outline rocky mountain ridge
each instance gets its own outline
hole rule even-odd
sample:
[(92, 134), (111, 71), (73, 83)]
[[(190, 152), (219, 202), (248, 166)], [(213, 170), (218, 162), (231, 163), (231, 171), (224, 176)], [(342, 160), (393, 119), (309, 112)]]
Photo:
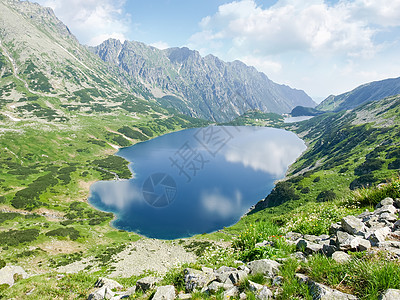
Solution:
[(387, 97), (394, 96), (400, 93), (400, 77), (398, 78), (393, 78), (367, 83), (356, 88), (351, 91), (336, 96), (332, 95), (328, 97), (319, 104), (316, 108), (317, 110), (326, 111), (332, 111), (337, 112), (339, 111), (353, 109), (365, 103), (372, 101), (377, 101)]
[(239, 61), (225, 62), (212, 55), (202, 56), (197, 52), (184, 47), (161, 50), (139, 42), (127, 41), (123, 43), (114, 39), (109, 39), (98, 46), (90, 49), (95, 53), (99, 55), (103, 60), (116, 66), (132, 77), (146, 86), (149, 92), (153, 94), (161, 105), (174, 108), (181, 112), (197, 117), (219, 121), (228, 121), (250, 110), (257, 109), (264, 112), (289, 113), (293, 107), (298, 105), (309, 106), (316, 106), (311, 98), (302, 91), (274, 83), (264, 74), (257, 71), (254, 67), (250, 67)]

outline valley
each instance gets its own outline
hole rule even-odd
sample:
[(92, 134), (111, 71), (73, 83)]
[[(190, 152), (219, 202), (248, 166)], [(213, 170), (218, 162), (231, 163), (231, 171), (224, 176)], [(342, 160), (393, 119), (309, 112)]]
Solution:
[[(240, 62), (227, 63), (213, 56), (202, 57), (198, 52), (184, 48), (157, 49), (142, 43), (108, 40), (96, 48), (82, 46), (51, 9), (26, 1), (0, 0), (0, 277), (5, 279), (0, 286), (0, 299), (86, 299), (107, 284), (94, 285), (100, 277), (112, 278), (122, 285), (116, 289), (125, 292), (149, 276), (158, 278), (149, 290), (131, 290), (130, 299), (151, 299), (159, 286), (173, 285), (177, 295), (186, 295), (187, 299), (225, 299), (233, 289), (231, 298), (256, 299), (261, 291), (274, 293), (277, 299), (310, 299), (311, 285), (294, 276), (299, 272), (342, 292), (355, 295), (360, 299), (375, 299), (389, 289), (400, 289), (398, 241), (398, 213), (400, 154), (400, 100), (396, 79), (364, 85), (340, 96), (330, 97), (316, 107), (321, 114), (303, 122), (285, 123), (281, 113), (288, 113), (297, 106), (315, 106), (314, 102), (302, 91), (272, 82), (266, 75)], [(95, 209), (89, 204), (90, 188), (97, 181), (121, 182), (135, 176), (135, 164), (129, 169), (129, 162), (116, 154), (116, 150), (178, 131), (206, 128), (211, 125), (271, 127), (292, 132), (306, 143), (307, 149), (289, 168), (284, 178), (276, 181), (271, 193), (266, 189), (258, 202), (234, 225), (191, 237), (156, 241), (128, 231), (113, 228), (110, 224), (115, 218), (113, 214)], [(299, 252), (309, 255), (308, 250), (290, 242), (292, 238), (323, 240), (337, 244), (331, 226), (349, 216), (359, 216), (368, 209), (372, 215), (385, 198), (389, 213), (379, 226), (392, 230), (381, 242), (364, 252), (354, 248), (346, 250), (353, 259), (342, 266), (320, 250), (303, 260)], [(251, 273), (251, 262), (271, 259), (271, 274)], [(205, 290), (190, 288), (191, 279), (205, 277), (214, 282), (214, 289), (203, 282)], [(332, 278), (325, 280), (319, 266), (332, 271)], [(228, 287), (223, 285), (229, 276), (240, 276)], [(394, 281), (383, 279), (382, 273), (390, 274)], [(365, 267), (372, 264), (376, 269)]]

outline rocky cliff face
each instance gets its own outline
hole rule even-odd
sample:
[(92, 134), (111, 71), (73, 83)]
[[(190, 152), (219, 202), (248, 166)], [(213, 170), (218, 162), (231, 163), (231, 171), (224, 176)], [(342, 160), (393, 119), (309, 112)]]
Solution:
[(173, 48), (162, 50), (137, 42), (127, 42), (122, 43), (116, 40), (110, 39), (91, 49), (105, 61), (117, 66), (136, 80), (144, 84), (147, 88), (158, 100), (161, 104), (167, 107), (172, 107), (182, 112), (198, 117), (219, 121), (227, 121), (251, 109), (258, 109), (265, 112), (286, 113), (298, 105), (314, 107), (315, 103), (304, 91), (296, 90), (284, 85), (280, 85), (273, 82), (265, 75), (239, 61), (225, 62), (214, 56), (210, 55), (203, 57), (196, 51), (185, 48)]

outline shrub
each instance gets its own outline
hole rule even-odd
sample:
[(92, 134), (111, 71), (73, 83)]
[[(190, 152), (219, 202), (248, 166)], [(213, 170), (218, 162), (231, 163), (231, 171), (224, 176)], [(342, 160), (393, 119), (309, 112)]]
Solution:
[(381, 159), (374, 158), (372, 159), (368, 159), (362, 164), (355, 168), (354, 173), (356, 175), (360, 175), (367, 174), (371, 172), (376, 170), (380, 170), (385, 161)]
[(320, 192), (317, 197), (317, 201), (320, 202), (332, 201), (333, 200), (336, 198), (336, 194), (331, 190), (325, 190), (321, 192)]
[(364, 174), (366, 175), (362, 175), (351, 182), (349, 187), (350, 187), (351, 190), (354, 190), (360, 188), (367, 187), (375, 183), (376, 181), (376, 179), (373, 174)]
[(310, 192), (310, 188), (308, 187), (304, 187), (306, 188), (301, 189), (301, 193), (304, 194), (306, 194)]
[(0, 269), (4, 268), (6, 266), (6, 262), (4, 260), (0, 259)]
[(0, 245), (14, 246), (25, 243), (31, 242), (35, 240), (38, 236), (39, 234), (39, 230), (35, 229), (28, 229), (26, 230), (12, 230), (1, 232), (0, 233)]
[(321, 177), (320, 179), (320, 176), (318, 176), (314, 178), (313, 182), (315, 182), (315, 183), (320, 181)]
[(79, 231), (72, 227), (60, 227), (60, 228), (53, 230), (50, 231), (46, 233), (46, 237), (47, 236), (66, 237), (69, 236), (71, 240), (77, 240), (77, 239), (82, 236), (80, 235)]

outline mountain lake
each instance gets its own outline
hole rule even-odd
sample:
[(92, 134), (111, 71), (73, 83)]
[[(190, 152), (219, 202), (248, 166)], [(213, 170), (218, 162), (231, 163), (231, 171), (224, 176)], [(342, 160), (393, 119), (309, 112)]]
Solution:
[(132, 179), (126, 180), (100, 181), (91, 186), (89, 202), (99, 210), (115, 213), (115, 220), (111, 223), (115, 228), (135, 232), (150, 238), (167, 239), (174, 239), (192, 236), (198, 234), (213, 232), (234, 224), (255, 204), (267, 196), (274, 186), (276, 180), (283, 178), (287, 169), (306, 148), (305, 143), (293, 133), (279, 129), (260, 127), (209, 126), (204, 128), (189, 129), (171, 133), (121, 149), (115, 154), (124, 158), (130, 162), (129, 167), (134, 175)]

